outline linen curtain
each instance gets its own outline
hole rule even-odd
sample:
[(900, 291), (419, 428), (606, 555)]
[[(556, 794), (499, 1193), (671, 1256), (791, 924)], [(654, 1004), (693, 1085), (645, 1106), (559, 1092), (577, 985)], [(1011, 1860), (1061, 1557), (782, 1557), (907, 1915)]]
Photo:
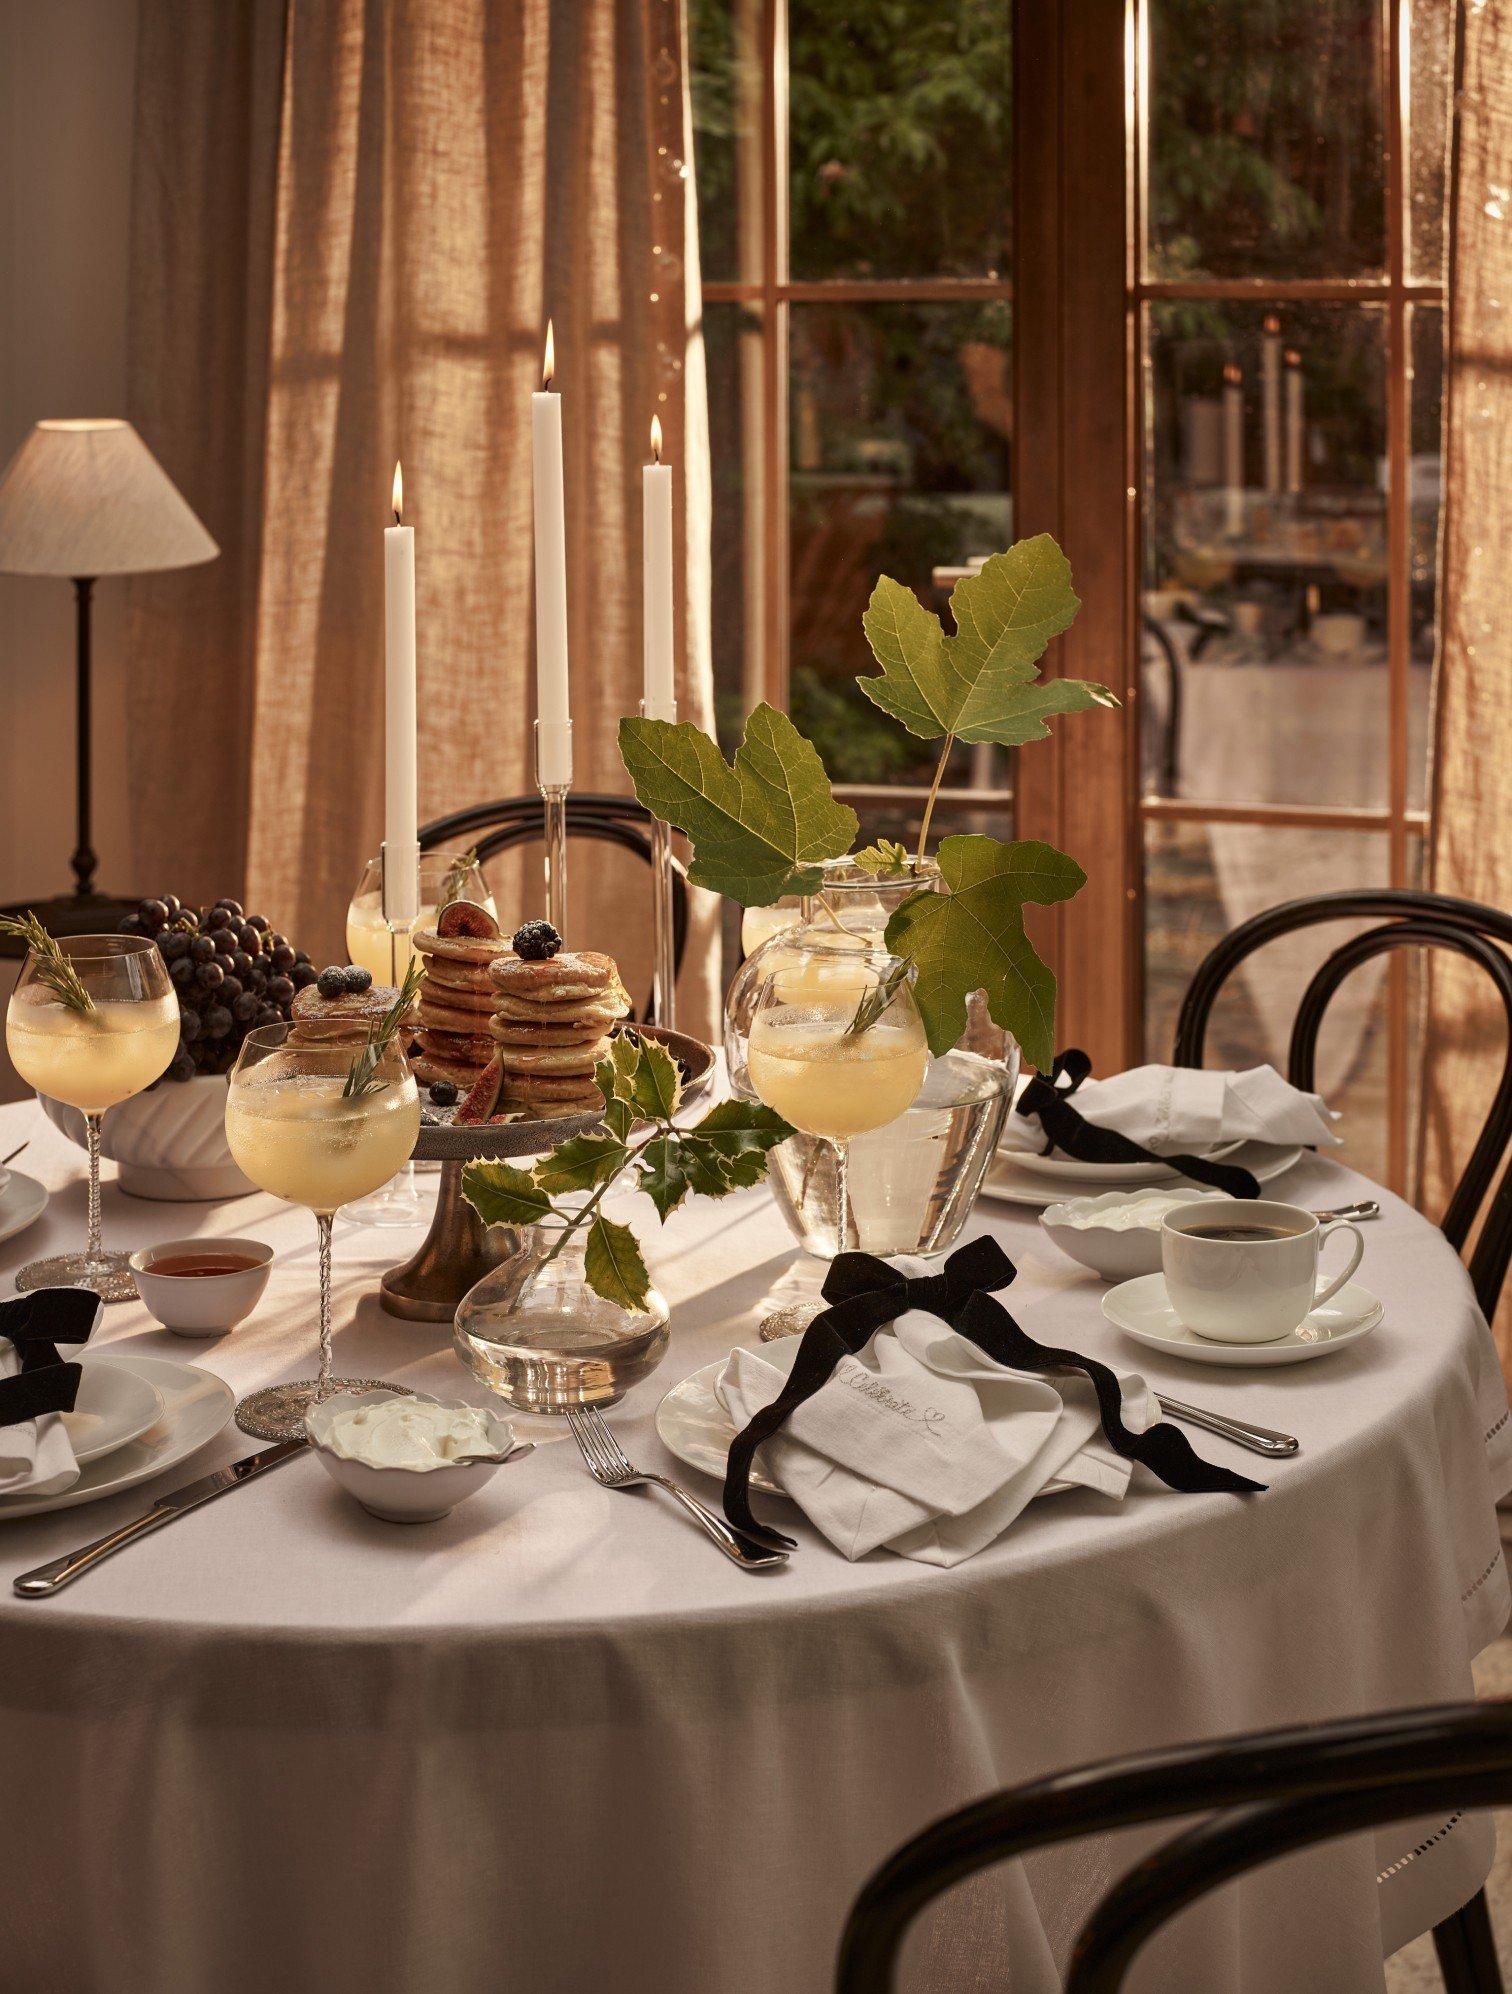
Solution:
[[(1512, 906), (1512, 464), (1512, 141), (1512, 0), (1462, 0), (1458, 8), (1456, 102), (1451, 170), (1440, 603), (1429, 875), (1433, 888), (1502, 908)], [(1503, 1059), (1505, 1034), (1500, 1004), (1480, 970), (1434, 951), (1427, 992), (1420, 1201), (1429, 1215), (1440, 1215), (1476, 1135)], [(1503, 1307), (1496, 1325), (1504, 1369), (1512, 1377), (1512, 1310)]]
[[(563, 401), (576, 786), (627, 791), (614, 737), (641, 688), (640, 470), (657, 413), (675, 466), (679, 688), (683, 717), (710, 724), (708, 443), (680, 0), (319, 0), (142, 0), (136, 96), (131, 301), (133, 417), (226, 551), (211, 568), (134, 586), (129, 640), (130, 784), (136, 876), (154, 888), (201, 896), (240, 891), (320, 959), (343, 955), (340, 918), (361, 866), (382, 840), (382, 542), (395, 460), (404, 462), (404, 517), (417, 531), (421, 817), (533, 788), (534, 642), (530, 408), (550, 316)], [(582, 845), (571, 873), (570, 940), (616, 953), (637, 996), (650, 984), (648, 876), (632, 857)], [(684, 981), (685, 1022), (700, 1030), (712, 1016), (714, 905), (700, 895)], [(493, 869), (504, 923), (545, 911), (535, 851)]]

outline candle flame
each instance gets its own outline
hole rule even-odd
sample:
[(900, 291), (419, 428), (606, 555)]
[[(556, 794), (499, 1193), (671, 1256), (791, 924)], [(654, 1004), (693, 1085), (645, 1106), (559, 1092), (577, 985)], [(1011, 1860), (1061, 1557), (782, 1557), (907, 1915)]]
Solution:
[(545, 341), (542, 384), (544, 389), (550, 389), (553, 380), (555, 368), (554, 357), (554, 333), (552, 320), (548, 320)]
[(659, 417), (653, 415), (650, 427), (650, 438), (653, 461), (660, 465), (662, 450), (662, 431)]
[(1280, 321), (1278, 316), (1273, 313), (1267, 315), (1263, 323), (1264, 332), (1269, 336), (1279, 335), (1280, 329)]
[(1284, 356), (1286, 364), (1291, 367), (1301, 367), (1301, 353), (1295, 349), (1288, 349)]
[(402, 524), (403, 491), (402, 464), (396, 460), (392, 489), (392, 508), (396, 525)]
[(1241, 384), (1243, 379), (1242, 369), (1236, 364), (1231, 362), (1226, 364), (1223, 370), (1223, 378), (1225, 382), (1231, 385)]

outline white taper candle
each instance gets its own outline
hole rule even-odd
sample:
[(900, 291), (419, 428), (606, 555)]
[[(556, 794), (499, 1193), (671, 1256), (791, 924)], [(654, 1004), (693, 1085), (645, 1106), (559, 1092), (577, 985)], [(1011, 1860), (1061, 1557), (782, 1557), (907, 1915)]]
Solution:
[(533, 476), (537, 659), (538, 779), (543, 787), (568, 786), (572, 777), (567, 619), (567, 597), (561, 397), (550, 389), (554, 371), (554, 333), (548, 321), (542, 389), (532, 395)]
[(644, 713), (647, 718), (668, 721), (676, 719), (676, 689), (674, 655), (674, 625), (672, 467), (661, 462), (661, 430), (659, 420), (653, 416), (651, 428), (652, 461), (643, 469), (643, 563)]
[(418, 913), (417, 714), (416, 683), (416, 598), (414, 528), (402, 525), (402, 471), (396, 463), (393, 486), (394, 525), (385, 529), (385, 786), (383, 911), (389, 923), (413, 922)]

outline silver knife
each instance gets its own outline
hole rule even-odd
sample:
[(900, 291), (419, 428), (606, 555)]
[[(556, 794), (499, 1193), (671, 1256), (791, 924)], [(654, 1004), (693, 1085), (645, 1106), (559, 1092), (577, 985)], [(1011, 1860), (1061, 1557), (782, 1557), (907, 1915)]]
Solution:
[(1158, 1394), (1159, 1407), (1166, 1416), (1221, 1436), (1256, 1453), (1275, 1458), (1293, 1457), (1300, 1449), (1300, 1442), (1293, 1436), (1214, 1413)]
[(14, 1579), (14, 1592), (24, 1597), (44, 1597), (52, 1594), (116, 1551), (193, 1509), (240, 1486), (309, 1448), (307, 1439), (297, 1438), (265, 1448), (160, 1498), (149, 1510), (100, 1538)]

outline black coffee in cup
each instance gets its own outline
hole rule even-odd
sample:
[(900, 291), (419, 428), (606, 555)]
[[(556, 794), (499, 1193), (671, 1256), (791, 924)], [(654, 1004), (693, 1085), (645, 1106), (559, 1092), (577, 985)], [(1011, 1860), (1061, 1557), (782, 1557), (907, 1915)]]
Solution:
[(1256, 1222), (1213, 1221), (1206, 1223), (1187, 1223), (1178, 1229), (1187, 1236), (1198, 1239), (1246, 1243), (1280, 1240), (1300, 1236), (1294, 1229), (1274, 1223)]

